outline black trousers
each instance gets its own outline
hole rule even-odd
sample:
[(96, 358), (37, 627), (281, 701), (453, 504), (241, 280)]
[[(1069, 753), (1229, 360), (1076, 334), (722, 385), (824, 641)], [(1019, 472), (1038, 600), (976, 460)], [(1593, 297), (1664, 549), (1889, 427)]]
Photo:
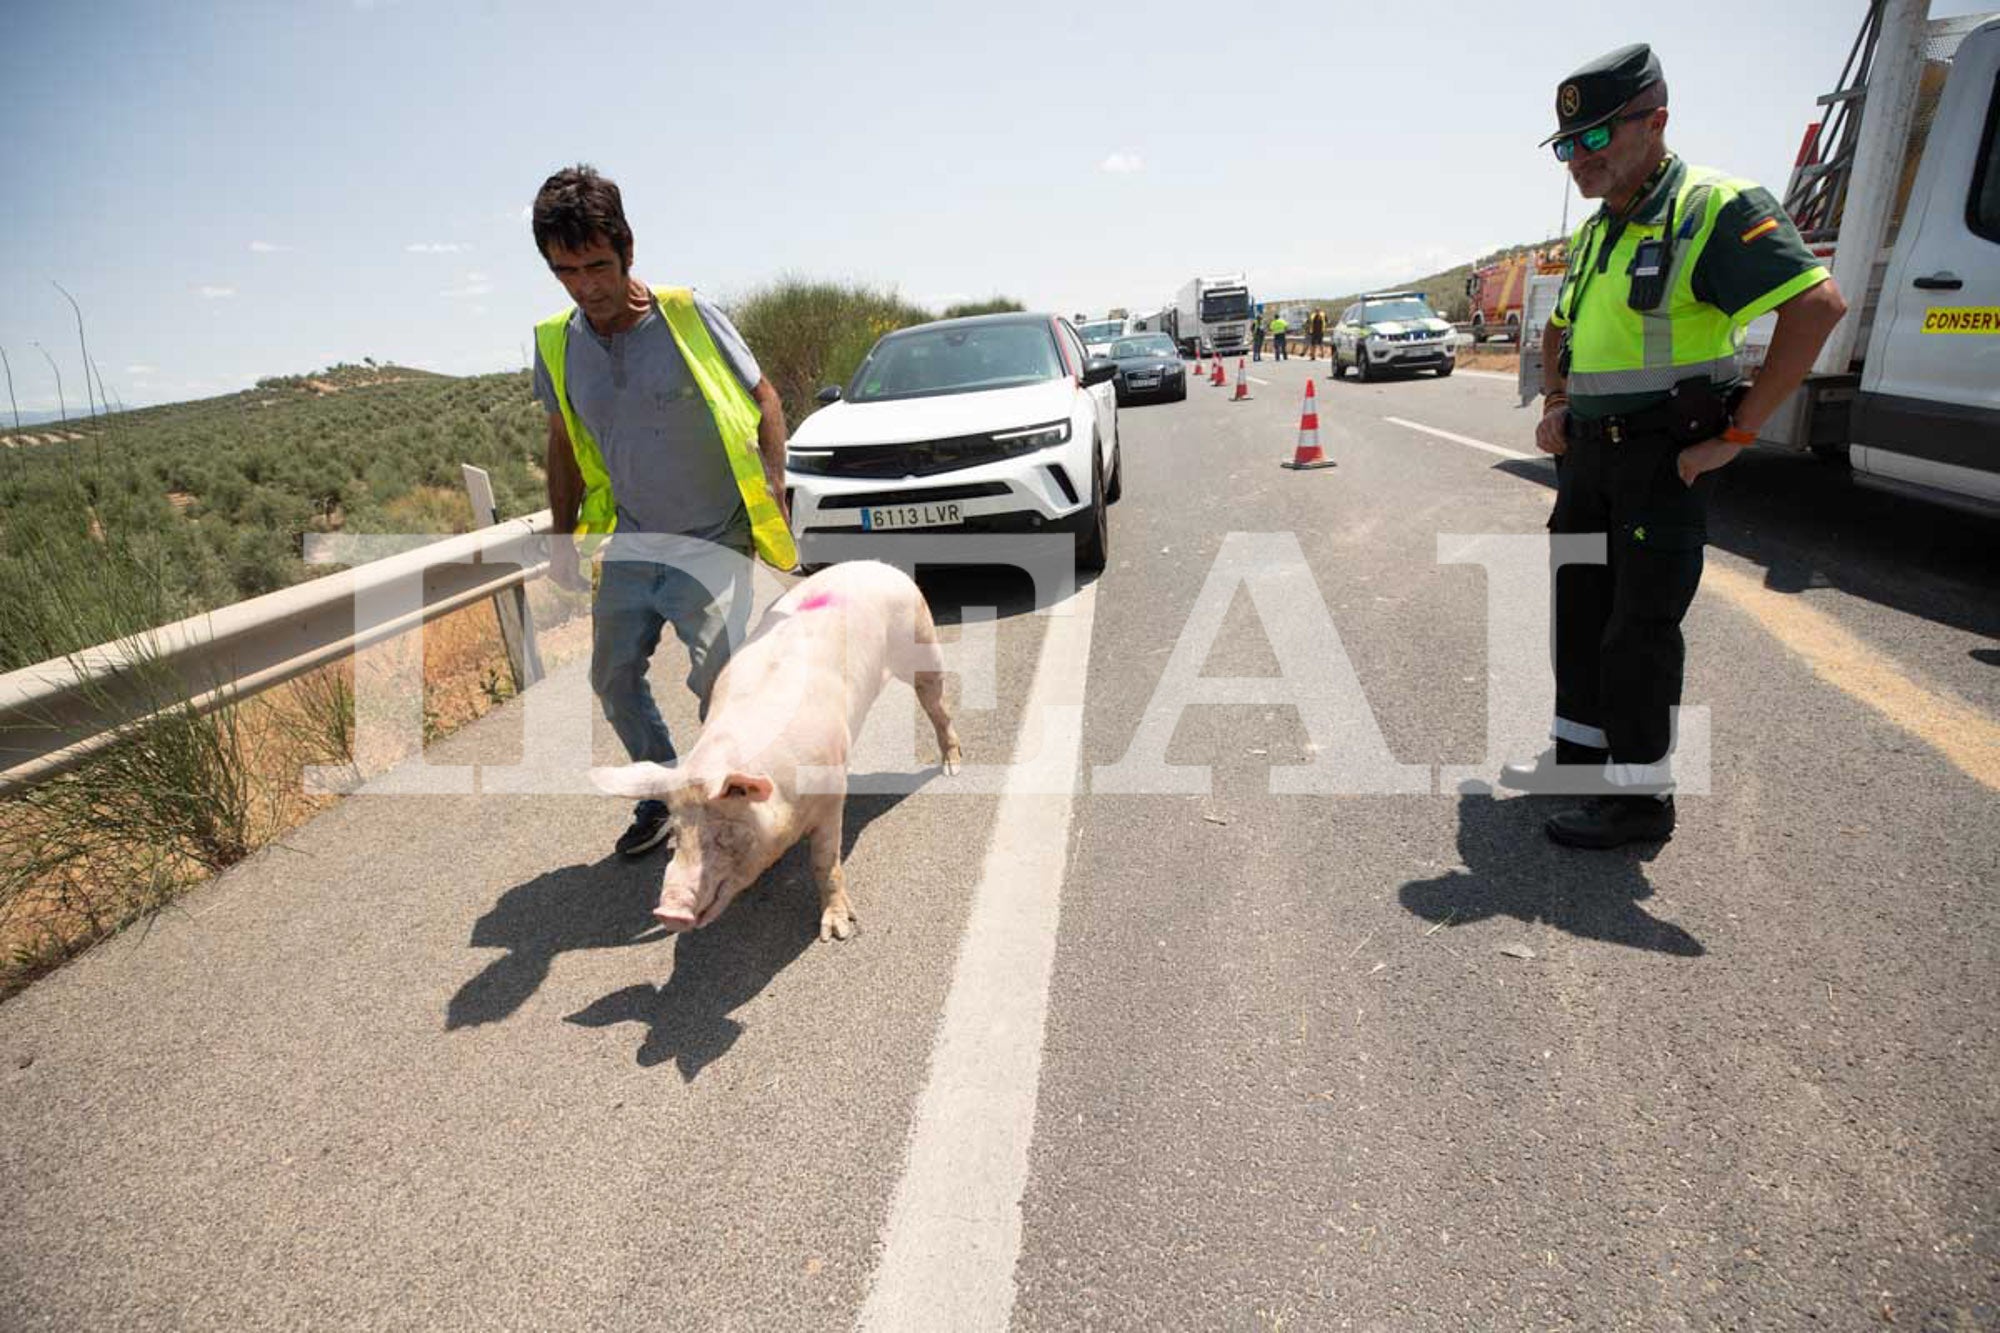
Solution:
[(1557, 737), (1609, 749), (1614, 781), (1643, 790), (1660, 790), (1663, 783), (1632, 772), (1632, 767), (1656, 765), (1666, 758), (1672, 741), (1670, 710), (1681, 702), (1685, 653), (1681, 624), (1701, 580), (1708, 500), (1716, 474), (1704, 473), (1691, 488), (1677, 474), (1678, 445), (1662, 435), (1611, 442), (1570, 441), (1567, 453), (1557, 458), (1558, 495), (1548, 528), (1555, 534), (1606, 534), (1606, 563), (1558, 565), (1553, 578)]

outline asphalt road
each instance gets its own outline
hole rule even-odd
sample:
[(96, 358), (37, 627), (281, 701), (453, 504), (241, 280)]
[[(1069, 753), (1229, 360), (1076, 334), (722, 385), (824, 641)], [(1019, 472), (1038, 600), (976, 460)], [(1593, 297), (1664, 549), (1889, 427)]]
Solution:
[[(1441, 770), (1487, 761), (1488, 575), (1439, 560), (1439, 535), (1539, 533), (1554, 472), (1400, 423), (1532, 455), (1532, 419), (1497, 378), (1318, 384), (1328, 471), (1288, 472), (1307, 363), (1260, 364), (1248, 404), (1217, 391), (1121, 413), (1126, 491), (1112, 518), (1112, 565), (1089, 591), (1087, 670), (1066, 668), (1025, 580), (992, 571), (929, 573), (924, 585), (947, 628), (996, 606), (991, 701), (959, 699), (968, 762), (995, 765), (1052, 744), (1027, 705), (1054, 686), (1083, 701), (1072, 794), (1029, 836), (997, 785), (926, 776), (915, 793), (851, 798), (848, 873), (862, 932), (824, 946), (802, 852), (704, 932), (668, 940), (646, 916), (661, 863), (611, 858), (623, 806), (578, 795), (356, 796), (167, 913), (0, 1006), (0, 1326), (11, 1328), (1035, 1329), (1986, 1328), (2000, 1326), (2000, 755), (2000, 580), (1993, 524), (1863, 492), (1808, 460), (1747, 456), (1724, 476), (1706, 587), (1689, 618), (1688, 700), (1710, 710), (1709, 794), (1682, 797), (1680, 832), (1664, 847), (1587, 855), (1549, 845), (1538, 828), (1552, 801), (1462, 792)], [(914, 1125), (935, 1112), (945, 1016), (980, 961), (1044, 1000), (1042, 1031), (992, 1042), (1031, 1117), (1019, 1179), (974, 1164), (1005, 1115), (975, 1099), (940, 1123), (965, 1143), (944, 1179), (995, 1238), (896, 1282), (997, 1280), (974, 1319), (925, 1319), (921, 1286), (881, 1317), (884, 1253), (906, 1242)], [(1166, 764), (1209, 767), (1206, 791), (1132, 795), (1100, 771), (1129, 759), (1184, 662), (1237, 683), (1237, 701), (1189, 705), (1161, 740)], [(1054, 846), (1048, 967), (988, 957), (1011, 866)], [(519, 704), (434, 747), (431, 764), (509, 766), (524, 756)], [(1397, 783), (1282, 795), (1304, 770), (1380, 739)], [(655, 677), (677, 735), (694, 731), (671, 651)], [(536, 688), (580, 702), (574, 670)]]

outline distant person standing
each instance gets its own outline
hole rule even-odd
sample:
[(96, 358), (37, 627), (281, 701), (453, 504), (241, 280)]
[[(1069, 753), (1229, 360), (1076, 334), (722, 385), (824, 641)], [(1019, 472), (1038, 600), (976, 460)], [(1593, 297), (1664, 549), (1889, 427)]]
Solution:
[[(677, 755), (646, 679), (647, 664), (668, 624), (687, 649), (690, 665), (686, 681), (704, 713), (713, 684), (748, 624), (752, 550), (779, 569), (793, 568), (796, 554), (783, 499), (787, 431), (780, 400), (737, 330), (720, 310), (685, 288), (651, 288), (632, 274), (634, 243), (616, 184), (581, 164), (548, 177), (531, 207), (532, 234), (545, 261), (576, 304), (536, 325), (534, 391), (547, 413), (547, 485), (553, 519), (550, 574), (561, 587), (586, 590), (573, 533), (605, 557), (594, 595), (590, 683), (631, 760), (670, 763)], [(645, 799), (614, 849), (634, 857), (662, 843), (670, 832), (664, 803)]]
[(1267, 333), (1266, 319), (1260, 314), (1253, 319), (1252, 330), (1253, 352), (1253, 360), (1261, 362)]
[(1270, 325), (1274, 348), (1275, 360), (1280, 361), (1287, 360), (1287, 331), (1290, 325), (1280, 314), (1271, 320)]
[[(1547, 836), (1569, 846), (1599, 849), (1668, 838), (1673, 833), (1672, 716), (1682, 697), (1685, 646), (1681, 626), (1703, 575), (1707, 509), (1716, 471), (1731, 462), (1796, 390), (1847, 305), (1776, 199), (1749, 181), (1684, 163), (1665, 146), (1669, 94), (1659, 61), (1645, 44), (1622, 47), (1570, 74), (1556, 89), (1557, 132), (1547, 141), (1584, 198), (1603, 201), (1570, 243), (1569, 266), (1543, 338), (1543, 414), (1536, 445), (1557, 459), (1558, 488), (1549, 527), (1553, 533), (1595, 536), (1606, 543), (1602, 563), (1564, 563), (1552, 579), (1555, 692), (1554, 748), (1532, 763), (1504, 768), (1502, 783), (1530, 790), (1592, 788), (1593, 799), (1546, 821)], [(1778, 318), (1761, 371), (1746, 389), (1737, 353), (1745, 325), (1773, 310)]]
[(1315, 308), (1309, 317), (1307, 333), (1309, 354), (1308, 360), (1317, 361), (1324, 343), (1325, 329), (1325, 315), (1323, 310)]

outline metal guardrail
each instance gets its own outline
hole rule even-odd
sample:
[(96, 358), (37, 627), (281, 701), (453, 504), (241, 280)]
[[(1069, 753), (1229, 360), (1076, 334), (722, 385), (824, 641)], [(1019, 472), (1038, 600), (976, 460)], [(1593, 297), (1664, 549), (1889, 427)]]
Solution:
[(241, 700), (539, 576), (546, 568), (546, 536), (552, 529), (551, 511), (545, 510), (321, 577), (133, 636), (0, 676), (0, 796), (21, 790), (80, 763), (159, 714), (190, 705), (203, 712)]

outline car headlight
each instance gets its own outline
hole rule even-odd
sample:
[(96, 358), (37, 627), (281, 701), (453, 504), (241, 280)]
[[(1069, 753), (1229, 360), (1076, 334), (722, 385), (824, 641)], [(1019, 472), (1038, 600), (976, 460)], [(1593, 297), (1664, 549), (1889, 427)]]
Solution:
[(1366, 341), (1370, 346), (1386, 344), (1389, 341), (1386, 335), (1376, 332), (1371, 332), (1366, 335)]
[(1003, 457), (1011, 457), (1061, 445), (1069, 440), (1071, 431), (1069, 420), (1031, 427), (1018, 430), (994, 433), (991, 438)]

